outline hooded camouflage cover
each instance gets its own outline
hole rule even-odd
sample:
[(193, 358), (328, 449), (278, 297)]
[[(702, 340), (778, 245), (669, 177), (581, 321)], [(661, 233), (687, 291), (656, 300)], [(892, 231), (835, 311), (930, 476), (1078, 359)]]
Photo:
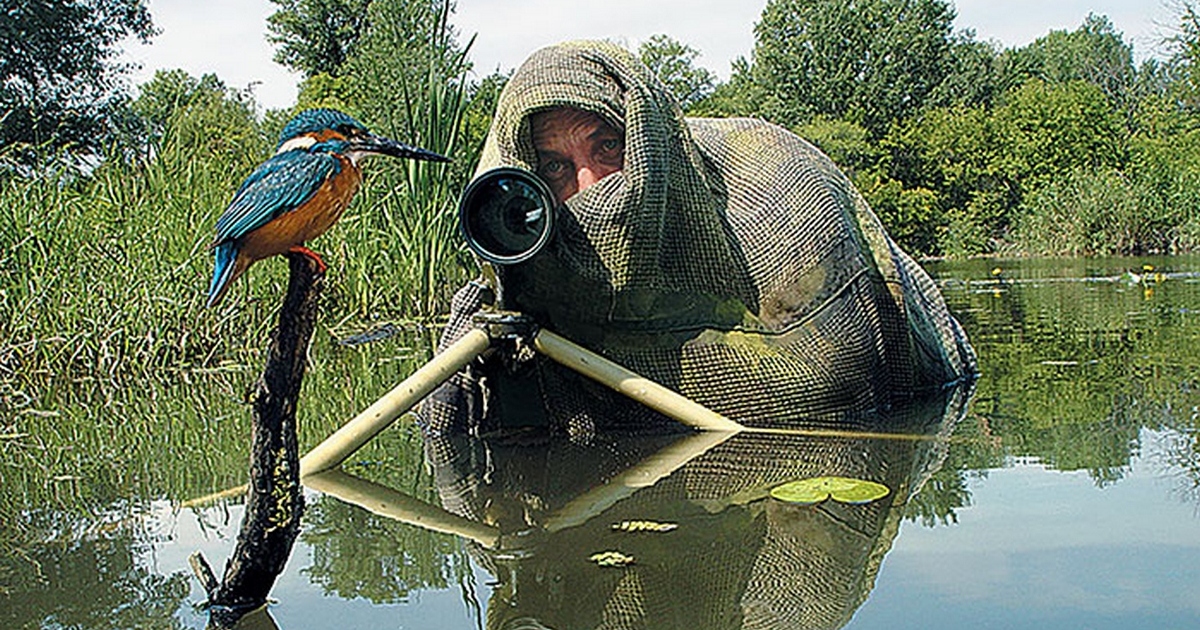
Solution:
[[(530, 129), (531, 114), (567, 106), (596, 113), (625, 134), (625, 167), (568, 199), (556, 216), (558, 230), (548, 247), (528, 262), (491, 269), (457, 294), (443, 345), (455, 340), (471, 326), (471, 314), (490, 301), (531, 315), (540, 324), (735, 419), (751, 425), (778, 425), (801, 410), (879, 406), (916, 391), (929, 391), (975, 374), (974, 352), (927, 274), (886, 235), (875, 215), (837, 167), (813, 146), (780, 127), (755, 119), (687, 119), (661, 83), (626, 50), (605, 42), (571, 42), (539, 50), (518, 70), (503, 91), (478, 172), (502, 165), (538, 170)], [(514, 411), (572, 431), (590, 429), (587, 406), (621, 404), (607, 393), (541, 358), (515, 365), (510, 360), (472, 366), (424, 407), (426, 420), (434, 430), (496, 421), (496, 414)], [(631, 406), (631, 424), (643, 422)]]

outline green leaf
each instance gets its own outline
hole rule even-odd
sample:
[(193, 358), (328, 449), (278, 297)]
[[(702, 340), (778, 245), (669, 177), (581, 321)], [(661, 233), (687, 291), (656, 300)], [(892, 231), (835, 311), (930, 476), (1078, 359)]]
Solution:
[(850, 504), (865, 504), (887, 496), (890, 492), (888, 487), (878, 483), (857, 479), (833, 476), (827, 476), (794, 481), (773, 488), (770, 492), (771, 496), (781, 501), (806, 505), (816, 504), (831, 498), (837, 501)]

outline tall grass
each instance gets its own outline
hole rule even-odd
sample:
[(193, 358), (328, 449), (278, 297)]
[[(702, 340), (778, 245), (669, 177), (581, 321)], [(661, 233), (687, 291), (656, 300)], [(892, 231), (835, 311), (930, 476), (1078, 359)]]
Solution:
[(340, 295), (343, 307), (369, 320), (393, 311), (425, 319), (446, 312), (452, 292), (476, 269), (458, 234), (456, 203), (476, 160), (478, 147), (471, 146), (470, 131), (464, 126), (469, 110), (468, 81), (470, 43), (460, 50), (455, 47), (447, 22), (450, 12), (449, 2), (440, 6), (436, 24), (429, 25), (434, 53), (426, 57), (424, 72), (402, 72), (390, 67), (355, 79), (369, 88), (363, 100), (381, 102), (373, 124), (386, 135), (419, 145), (452, 158), (451, 164), (420, 161), (393, 161), (373, 164), (353, 215), (344, 221), (350, 233), (340, 241), (345, 251), (346, 273), (342, 274), (344, 294)]
[(1091, 171), (1078, 170), (1064, 175), (1061, 179), (1033, 192), (1023, 204), (1023, 212), (1018, 221), (1016, 241), (1025, 252), (1043, 255), (1095, 256), (1160, 254), (1190, 251), (1194, 241), (1188, 230), (1196, 221), (1194, 192), (1185, 198), (1162, 191), (1149, 183), (1115, 170)]
[(145, 167), (103, 167), (86, 181), (67, 183), (51, 179), (9, 180), (0, 185), (0, 277), (0, 377), (21, 381), (53, 379), (103, 379), (118, 382), (149, 376), (158, 370), (215, 364), (218, 355), (246, 338), (243, 323), (200, 310), (207, 261), (202, 249), (206, 239), (201, 226), (210, 223), (227, 199), (234, 174), (214, 163), (172, 163), (162, 160)]
[[(3, 388), (0, 413), (5, 416), (49, 381), (81, 382), (99, 379), (119, 386), (186, 370), (220, 370), (246, 364), (263, 344), (285, 282), (286, 264), (269, 260), (254, 266), (216, 310), (202, 308), (212, 264), (207, 248), (214, 224), (239, 182), (269, 150), (266, 139), (244, 158), (223, 149), (198, 150), (193, 142), (175, 142), (169, 135), (152, 160), (141, 164), (108, 163), (87, 178), (70, 182), (52, 178), (0, 180), (0, 382)], [(368, 327), (374, 320), (428, 319), (445, 309), (450, 292), (470, 273), (470, 263), (458, 241), (454, 207), (461, 180), (452, 167), (428, 162), (392, 162), (380, 157), (366, 165), (367, 183), (340, 226), (312, 244), (330, 262), (323, 322), (337, 330)], [(449, 155), (459, 154), (460, 123), (467, 107), (462, 80), (446, 80), (431, 69), (426, 87), (429, 112), (413, 141)]]
[[(368, 320), (389, 312), (399, 312), (425, 319), (446, 311), (451, 293), (474, 268), (458, 235), (456, 203), (464, 182), (462, 161), (475, 162), (469, 151), (462, 151), (462, 124), (468, 105), (463, 78), (447, 82), (434, 67), (430, 69), (425, 99), (427, 110), (423, 115), (412, 114), (409, 118), (424, 122), (419, 129), (406, 131), (392, 127), (385, 132), (398, 138), (419, 138), (420, 145), (456, 159), (454, 164), (414, 161), (379, 165), (362, 190), (356, 212), (346, 220), (348, 235), (341, 241), (347, 266), (342, 282), (346, 305)], [(464, 51), (455, 61), (459, 73), (465, 69)]]

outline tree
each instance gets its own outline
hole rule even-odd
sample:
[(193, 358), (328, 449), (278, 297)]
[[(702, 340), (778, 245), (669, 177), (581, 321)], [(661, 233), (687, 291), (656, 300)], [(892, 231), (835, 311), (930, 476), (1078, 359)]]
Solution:
[(367, 25), (368, 10), (372, 0), (271, 0), (279, 9), (268, 18), (268, 40), (278, 45), (274, 61), (302, 73), (306, 78), (321, 74), (340, 76), (344, 64), (353, 54)]
[(1023, 48), (1015, 49), (1006, 53), (1003, 65), (1001, 84), (1007, 89), (1015, 88), (1032, 79), (1038, 79), (1054, 85), (1064, 84), (1074, 81), (1085, 81), (1099, 87), (1110, 104), (1131, 116), (1134, 107), (1133, 94), (1136, 83), (1136, 70), (1131, 46), (1125, 42), (1106, 15), (1089, 14), (1082, 25), (1075, 31), (1053, 31)]
[(792, 128), (818, 115), (849, 120), (868, 129), (878, 139), (892, 121), (905, 118), (917, 111), (951, 70), (950, 39), (954, 10), (946, 0), (770, 0), (755, 28), (756, 42), (749, 84), (759, 85), (763, 114), (776, 122)]
[(157, 72), (152, 80), (140, 86), (140, 94), (130, 107), (143, 125), (144, 152), (160, 154), (165, 150), (176, 151), (181, 159), (215, 158), (222, 163), (247, 167), (261, 160), (263, 150), (268, 149), (256, 122), (253, 98), (249, 91), (230, 90), (216, 75), (207, 74), (197, 78), (180, 69)]
[(1171, 4), (1177, 15), (1177, 25), (1164, 41), (1169, 45), (1171, 54), (1168, 66), (1163, 72), (1171, 78), (1169, 92), (1186, 108), (1194, 112), (1200, 105), (1200, 13), (1192, 0), (1179, 0)]
[[(328, 293), (343, 306), (374, 314), (381, 308), (431, 315), (443, 311), (451, 292), (465, 277), (472, 262), (459, 237), (455, 202), (475, 164), (478, 149), (467, 101), (472, 85), (468, 78), (467, 46), (460, 45), (450, 21), (453, 5), (452, 0), (371, 0), (356, 40), (337, 76), (318, 72), (302, 83), (300, 101), (303, 106), (323, 105), (340, 107), (375, 131), (455, 158), (451, 164), (394, 161), (373, 166), (355, 207), (371, 207), (356, 221), (342, 221), (337, 229), (356, 231), (355, 237), (346, 239), (362, 247), (346, 253), (354, 269), (373, 270), (369, 273), (347, 273), (342, 286)], [(394, 279), (386, 286), (378, 286), (372, 278), (381, 275)]]
[[(119, 82), (129, 68), (113, 61), (119, 51), (118, 44), (131, 35), (146, 43), (155, 32), (144, 0), (0, 0), (0, 89), (0, 151), (25, 162), (43, 150), (50, 153), (65, 149), (75, 154), (100, 151), (115, 126), (123, 100)], [(18, 147), (29, 148), (25, 156), (13, 156)]]
[(1128, 160), (1126, 141), (1127, 137), (1118, 114), (1112, 110), (1099, 86), (1079, 80), (1057, 85), (1035, 80), (1009, 91), (1005, 96), (1005, 104), (992, 114), (996, 126), (994, 167), (1019, 185), (1025, 194), (1050, 183), (1057, 177), (1078, 168), (1093, 170), (1122, 167)]
[(685, 111), (713, 92), (715, 81), (714, 75), (705, 68), (695, 66), (695, 59), (699, 55), (699, 51), (664, 34), (655, 34), (640, 45), (638, 52), (639, 57), (669, 90)]
[(990, 44), (975, 40), (974, 31), (966, 30), (951, 37), (949, 71), (942, 81), (929, 95), (927, 105), (941, 107), (957, 105), (976, 106), (990, 106), (1002, 91), (998, 68), (1000, 53)]
[(709, 95), (691, 106), (689, 113), (698, 116), (716, 117), (761, 116), (760, 106), (764, 92), (752, 77), (751, 64), (745, 57), (740, 57), (732, 63), (731, 81), (717, 84)]

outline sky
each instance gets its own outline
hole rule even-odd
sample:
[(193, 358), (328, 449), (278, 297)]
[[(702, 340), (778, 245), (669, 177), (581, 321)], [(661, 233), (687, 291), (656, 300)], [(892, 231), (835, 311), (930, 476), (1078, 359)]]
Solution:
[[(563, 0), (458, 0), (454, 22), (463, 42), (476, 35), (470, 56), (480, 76), (517, 67), (530, 53), (543, 46), (570, 39), (611, 39), (634, 49), (653, 34), (663, 33), (700, 51), (696, 63), (725, 80), (735, 59), (749, 56), (754, 44), (753, 29), (767, 0), (606, 0), (586, 3)], [(132, 76), (135, 85), (151, 80), (156, 70), (181, 68), (195, 76), (213, 72), (231, 88), (252, 88), (258, 102), (266, 108), (286, 108), (294, 104), (299, 76), (273, 62), (274, 47), (265, 39), (266, 19), (277, 7), (266, 0), (146, 0), (159, 33), (148, 46), (133, 41), (125, 46), (125, 59), (141, 66)], [(1075, 30), (1089, 13), (1106, 14), (1133, 47), (1138, 61), (1163, 53), (1158, 43), (1176, 14), (1161, 0), (956, 0), (955, 30), (972, 29), (979, 40), (994, 41), (1005, 47), (1025, 45), (1053, 30)]]

